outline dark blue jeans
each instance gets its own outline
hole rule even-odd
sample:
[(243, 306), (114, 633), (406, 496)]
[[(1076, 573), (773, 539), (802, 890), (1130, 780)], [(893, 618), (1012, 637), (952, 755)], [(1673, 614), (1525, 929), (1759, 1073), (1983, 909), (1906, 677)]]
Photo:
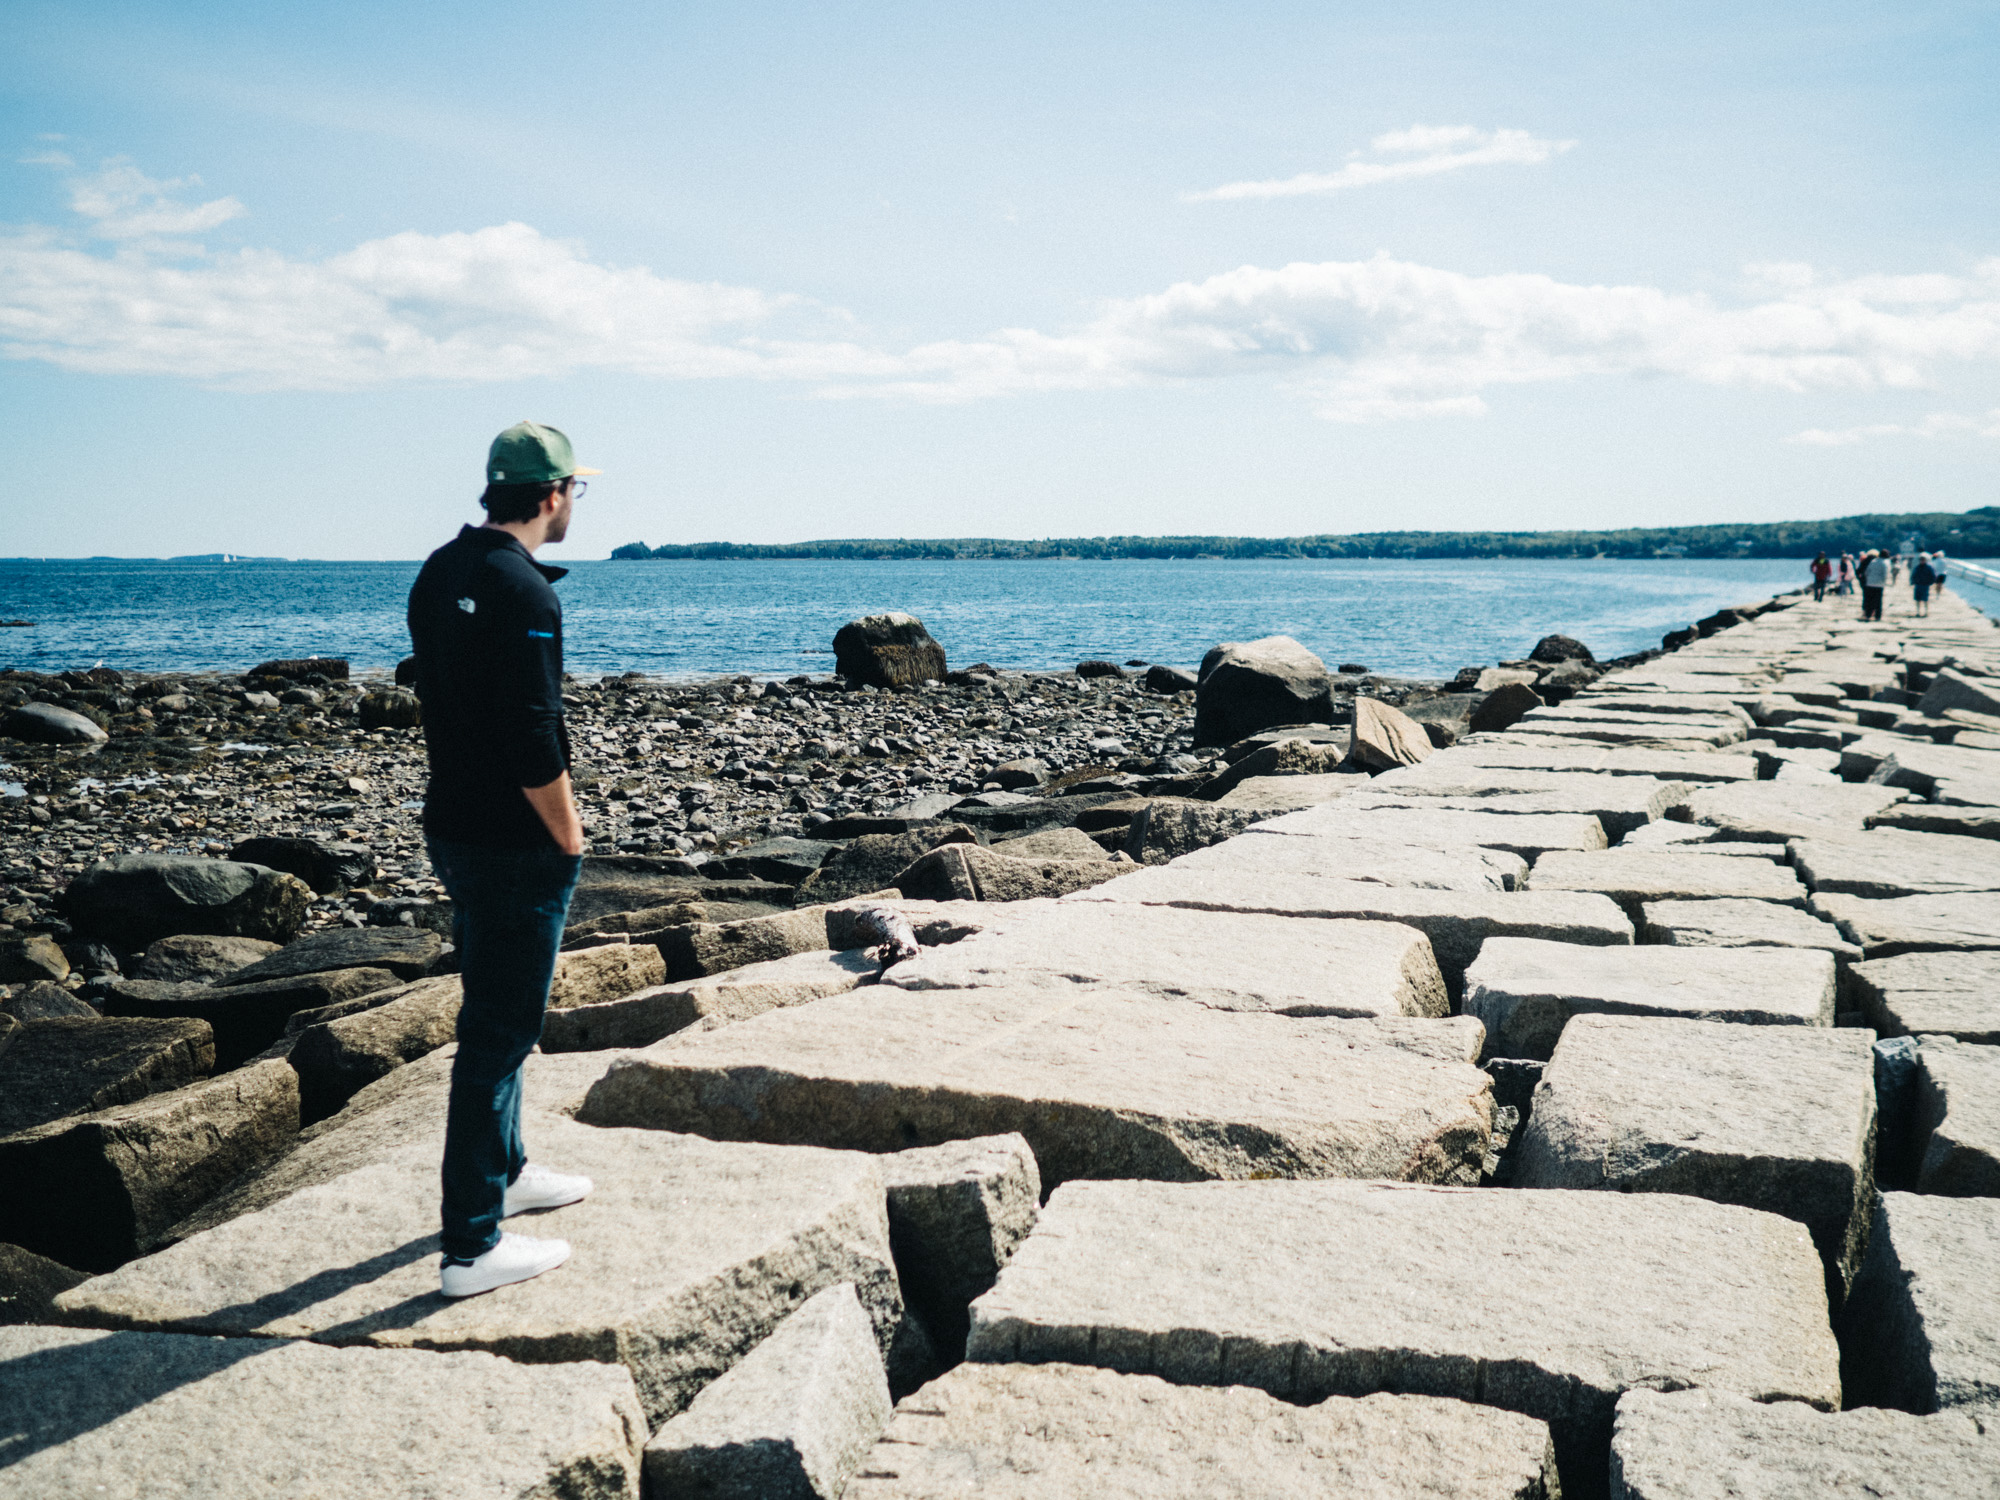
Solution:
[(431, 839), (429, 856), (455, 907), (455, 932), (464, 996), (457, 1023), (457, 1050), (452, 1072), (442, 1173), (443, 1252), (451, 1257), (474, 1259), (497, 1243), (505, 1190), (527, 1161), (520, 1126), (522, 1065), (540, 1039), (548, 994), (570, 901), (580, 876), (581, 859), (555, 850), (516, 851)]

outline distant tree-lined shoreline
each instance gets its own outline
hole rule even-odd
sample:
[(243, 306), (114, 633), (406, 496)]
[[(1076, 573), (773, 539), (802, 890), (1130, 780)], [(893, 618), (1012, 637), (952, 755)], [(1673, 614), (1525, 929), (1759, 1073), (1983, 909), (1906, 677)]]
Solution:
[(1826, 520), (1587, 531), (1398, 531), (1268, 538), (1228, 536), (1117, 536), (1031, 540), (987, 538), (822, 540), (783, 544), (714, 542), (657, 546), (634, 542), (616, 548), (610, 556), (620, 560), (835, 559), (864, 560), (1195, 559), (1477, 559), (1790, 558), (1876, 547), (1900, 548), (1907, 542), (1964, 557), (2000, 556), (2000, 505), (1963, 512), (1872, 514)]

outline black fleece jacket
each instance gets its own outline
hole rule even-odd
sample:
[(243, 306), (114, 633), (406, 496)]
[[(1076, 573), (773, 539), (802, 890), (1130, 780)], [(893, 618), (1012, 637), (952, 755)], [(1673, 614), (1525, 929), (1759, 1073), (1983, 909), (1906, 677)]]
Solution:
[(561, 607), (551, 586), (567, 570), (539, 565), (519, 542), (503, 530), (467, 527), (427, 559), (410, 593), (408, 613), (431, 772), (423, 824), (428, 835), (445, 840), (505, 849), (551, 849), (556, 846), (522, 789), (548, 785), (570, 767), (570, 748), (563, 716)]

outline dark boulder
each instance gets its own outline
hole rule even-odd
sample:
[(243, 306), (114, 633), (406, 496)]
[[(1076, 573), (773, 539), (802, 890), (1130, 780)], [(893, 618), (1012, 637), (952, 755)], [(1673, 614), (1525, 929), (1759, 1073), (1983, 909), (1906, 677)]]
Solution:
[(0, 723), (0, 734), (19, 740), (47, 744), (84, 744), (100, 742), (108, 738), (106, 731), (85, 714), (43, 702), (31, 702), (11, 710)]
[(418, 678), (417, 658), (412, 654), (400, 660), (394, 671), (394, 685), (399, 688), (415, 686)]
[(346, 681), (350, 673), (350, 664), (346, 658), (315, 657), (302, 659), (280, 659), (267, 662), (252, 669), (246, 677), (276, 677), (294, 681), (311, 676), (317, 676), (336, 681)]
[(61, 898), (62, 913), (84, 937), (103, 941), (122, 951), (141, 950), (158, 938), (187, 933), (250, 937), (284, 943), (297, 934), (312, 899), (311, 889), (295, 877), (263, 866), (194, 856), (150, 853), (113, 856), (89, 867), (73, 880)]
[(1506, 729), (1532, 711), (1543, 706), (1545, 700), (1524, 683), (1506, 683), (1490, 693), (1471, 713), (1469, 722), (1472, 732), (1496, 732)]
[(5, 1001), (0, 1001), (0, 1010), (22, 1022), (69, 1018), (96, 1019), (99, 1011), (58, 984), (45, 980), (26, 985)]
[(206, 1077), (214, 1064), (213, 1034), (206, 1022), (184, 1019), (73, 1018), (20, 1022), (10, 1045), (0, 1055), (0, 1137), (74, 1114), (126, 1103)]
[(366, 846), (354, 843), (320, 841), (306, 838), (261, 836), (242, 841), (232, 848), (229, 858), (237, 861), (265, 866), (299, 877), (318, 895), (337, 893), (374, 880), (377, 866), (373, 855)]
[(1203, 659), (1198, 681), (1194, 730), (1196, 746), (1226, 745), (1271, 726), (1331, 722), (1333, 717), (1332, 681), (1322, 660), (1288, 636), (1274, 636), (1247, 643), (1226, 643), (1213, 648)]
[(841, 627), (833, 639), (837, 672), (853, 685), (871, 685), (882, 688), (916, 684), (928, 680), (944, 680), (947, 674), (945, 651), (917, 618), (899, 611), (858, 618)]
[(1126, 675), (1125, 671), (1115, 663), (1101, 660), (1086, 660), (1077, 664), (1075, 672), (1078, 677), (1087, 679), (1100, 678), (1109, 678), (1124, 679)]
[(444, 950), (440, 936), (429, 930), (398, 926), (394, 927), (334, 928), (308, 936), (215, 981), (217, 987), (231, 987), (336, 970), (370, 967), (389, 970), (402, 980), (412, 980), (429, 974)]
[(1736, 608), (1724, 608), (1698, 621), (1695, 627), (1701, 637), (1706, 638), (1720, 631), (1745, 623), (1751, 616)]
[(145, 949), (131, 977), (138, 980), (182, 983), (195, 982), (204, 983), (230, 973), (278, 951), (278, 944), (256, 939), (195, 934), (180, 934), (157, 940)]
[(216, 1068), (227, 1070), (256, 1057), (286, 1033), (292, 1016), (393, 988), (403, 981), (383, 967), (357, 967), (228, 986), (136, 980), (115, 981), (105, 995), (105, 1009), (112, 1016), (196, 1019), (206, 1023), (213, 1029)]
[(784, 837), (775, 837), (752, 844), (725, 856), (707, 861), (702, 868), (716, 879), (748, 879), (794, 886), (814, 873), (839, 846), (832, 842)]
[(1666, 632), (1662, 637), (1662, 651), (1674, 651), (1690, 643), (1699, 637), (1700, 633), (1696, 627), (1691, 626)]
[(1535, 662), (1553, 665), (1571, 661), (1581, 661), (1586, 664), (1594, 664), (1595, 659), (1588, 647), (1578, 640), (1557, 633), (1542, 638), (1531, 651), (1528, 659)]
[(797, 904), (801, 906), (842, 901), (890, 887), (908, 866), (944, 844), (979, 842), (972, 828), (961, 824), (931, 824), (905, 832), (858, 837), (829, 858), (798, 888)]
[(1164, 695), (1170, 695), (1182, 691), (1195, 689), (1199, 684), (1196, 674), (1185, 669), (1163, 664), (1154, 664), (1147, 669), (1143, 683), (1149, 691)]
[(58, 1295), (89, 1279), (89, 1273), (75, 1270), (12, 1244), (0, 1243), (0, 1326), (46, 1325), (58, 1322), (54, 1302)]
[(0, 931), (0, 983), (10, 984), (62, 980), (68, 976), (72, 967), (57, 941), (47, 933), (27, 933)]
[(414, 693), (401, 690), (368, 692), (360, 701), (358, 711), (360, 724), (366, 729), (395, 728), (416, 728), (422, 724), (421, 703)]
[(1005, 762), (995, 766), (987, 775), (986, 779), (1005, 791), (1019, 791), (1046, 784), (1050, 776), (1050, 768), (1046, 762), (1037, 758), (1027, 758)]

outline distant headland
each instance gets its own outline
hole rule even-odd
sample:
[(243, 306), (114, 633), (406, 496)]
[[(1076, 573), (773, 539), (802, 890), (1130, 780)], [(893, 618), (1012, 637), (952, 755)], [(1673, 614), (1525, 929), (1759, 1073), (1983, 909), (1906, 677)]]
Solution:
[(1031, 540), (985, 538), (829, 540), (779, 544), (715, 542), (650, 546), (636, 541), (612, 550), (617, 560), (814, 559), (893, 560), (1142, 559), (1476, 559), (1777, 558), (1875, 548), (1943, 550), (1958, 557), (2000, 556), (2000, 505), (1962, 512), (1869, 514), (1827, 520), (1608, 530), (1367, 532), (1274, 538), (1230, 536), (1117, 536)]

